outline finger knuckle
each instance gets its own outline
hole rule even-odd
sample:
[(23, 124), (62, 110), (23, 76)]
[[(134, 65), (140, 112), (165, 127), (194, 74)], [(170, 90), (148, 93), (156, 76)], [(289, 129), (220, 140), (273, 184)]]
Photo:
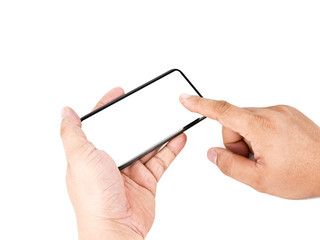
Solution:
[(270, 107), (273, 111), (283, 114), (288, 114), (293, 112), (294, 110), (294, 108), (290, 106), (286, 105), (278, 105)]
[(177, 150), (176, 150), (169, 144), (166, 145), (166, 146), (168, 150), (169, 153), (171, 154), (172, 158), (176, 158), (178, 154)]
[(165, 171), (168, 167), (168, 166), (164, 160), (163, 159), (163, 158), (157, 155), (154, 156), (154, 157), (157, 163), (157, 164), (162, 171)]
[(270, 107), (271, 110), (270, 114), (270, 118), (275, 124), (278, 128), (288, 124), (288, 121), (292, 121), (290, 120), (296, 115), (297, 111), (296, 109), (290, 106), (286, 105), (278, 105)]
[(205, 104), (205, 100), (203, 98), (199, 97), (195, 97), (194, 100), (195, 105), (198, 109), (199, 108)]
[(250, 125), (253, 124), (251, 125), (258, 123), (259, 127), (263, 129), (276, 129), (276, 121), (268, 116), (263, 114), (259, 114), (255, 113), (257, 114), (251, 114), (250, 117), (251, 115)]
[(220, 117), (221, 116), (226, 117), (231, 109), (232, 107), (232, 105), (226, 101), (222, 100), (218, 101), (213, 103), (213, 107)]
[(217, 163), (220, 169), (224, 174), (228, 176), (232, 176), (233, 162), (232, 160), (227, 159), (223, 159), (223, 161), (219, 161), (219, 159), (216, 161), (218, 161)]

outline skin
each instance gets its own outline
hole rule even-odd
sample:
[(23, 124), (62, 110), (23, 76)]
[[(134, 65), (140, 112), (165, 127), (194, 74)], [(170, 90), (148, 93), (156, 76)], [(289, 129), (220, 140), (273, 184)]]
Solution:
[[(182, 149), (186, 142), (186, 136), (182, 134), (173, 139), (160, 151), (156, 150), (121, 171), (119, 171), (115, 163), (107, 153), (101, 150), (96, 149), (93, 144), (89, 142), (81, 129), (81, 122), (77, 114), (70, 108), (66, 107), (62, 111), (61, 134), (67, 160), (67, 168), (66, 181), (69, 195), (76, 214), (78, 227), (79, 239), (133, 239), (144, 239), (149, 231), (153, 223), (155, 215), (155, 196), (157, 183), (165, 171)], [(124, 94), (124, 91), (120, 88), (115, 88), (106, 94), (98, 103), (94, 109), (103, 105)]]
[[(258, 191), (289, 199), (299, 199), (320, 196), (320, 128), (298, 110), (288, 106), (275, 106), (264, 108), (240, 108), (223, 101), (219, 101), (202, 98), (195, 96), (181, 95), (180, 101), (189, 110), (218, 121), (223, 125), (222, 134), (226, 149), (220, 148), (212, 148), (208, 150), (208, 158), (220, 168), (223, 173), (254, 188)], [(170, 164), (184, 147), (187, 137), (183, 134), (170, 141), (161, 151), (156, 150), (123, 170), (119, 171), (113, 160), (106, 152), (96, 149), (93, 144), (89, 142), (81, 129), (81, 122), (77, 114), (70, 108), (66, 107), (62, 111), (61, 134), (67, 160), (67, 174), (66, 179), (69, 195), (76, 214), (79, 235), (79, 239), (144, 239), (151, 227), (155, 216), (155, 197), (157, 183)], [(124, 94), (122, 88), (115, 88), (106, 94), (98, 103), (94, 109), (103, 105)], [(255, 160), (248, 159), (250, 152), (254, 155)]]
[[(181, 103), (189, 110), (215, 120), (221, 123), (223, 127), (222, 132), (224, 144), (227, 149), (217, 148), (212, 148), (208, 150), (208, 158), (219, 167), (222, 172), (227, 175), (256, 189), (257, 191), (289, 199), (299, 199), (320, 196), (320, 129), (317, 125), (295, 108), (282, 105), (263, 108), (240, 108), (225, 101), (219, 101), (181, 94), (180, 99)], [(250, 152), (254, 155), (254, 161), (248, 158)]]

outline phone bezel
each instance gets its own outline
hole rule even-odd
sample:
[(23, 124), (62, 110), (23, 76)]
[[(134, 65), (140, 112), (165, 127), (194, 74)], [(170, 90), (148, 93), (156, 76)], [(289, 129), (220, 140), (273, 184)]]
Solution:
[[(187, 77), (185, 75), (181, 70), (177, 69), (172, 69), (168, 71), (151, 80), (132, 90), (127, 93), (108, 103), (104, 105), (81, 117), (81, 121), (83, 121), (87, 119), (101, 111), (106, 108), (126, 98), (138, 91), (157, 81), (174, 72), (179, 72), (188, 83), (201, 98), (202, 96), (200, 93)], [(150, 147), (146, 150), (129, 160), (125, 163), (117, 167), (121, 170), (130, 165), (152, 151), (161, 146), (172, 139), (198, 123), (205, 119), (205, 117), (201, 117), (197, 119), (188, 124), (181, 129), (175, 132), (167, 137), (156, 144)]]

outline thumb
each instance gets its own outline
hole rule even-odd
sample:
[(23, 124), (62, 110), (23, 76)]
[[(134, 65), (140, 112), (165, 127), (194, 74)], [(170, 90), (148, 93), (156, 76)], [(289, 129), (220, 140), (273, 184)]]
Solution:
[(208, 150), (208, 157), (211, 162), (215, 163), (224, 174), (236, 180), (244, 183), (254, 188), (259, 188), (259, 180), (260, 175), (257, 166), (256, 162), (248, 158), (235, 154), (227, 149), (219, 148), (212, 148)]
[(81, 128), (81, 121), (79, 117), (76, 113), (75, 111), (68, 107), (66, 107), (62, 109), (61, 115), (62, 119), (61, 124), (60, 133), (65, 151), (68, 161), (73, 156), (81, 151), (83, 147), (88, 147), (88, 143), (92, 148), (93, 146), (87, 139)]

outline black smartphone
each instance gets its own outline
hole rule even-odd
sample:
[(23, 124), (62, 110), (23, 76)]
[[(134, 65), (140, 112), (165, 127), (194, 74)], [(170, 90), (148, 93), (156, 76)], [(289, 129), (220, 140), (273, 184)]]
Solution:
[(205, 118), (184, 108), (179, 101), (179, 96), (184, 93), (186, 94), (203, 96), (188, 79), (183, 72), (178, 69), (172, 69), (140, 86), (109, 103), (89, 113), (81, 118), (83, 129), (88, 138), (97, 148), (106, 151), (113, 158), (120, 170), (126, 167), (150, 152), (160, 147), (171, 139), (180, 134), (201, 121)]

